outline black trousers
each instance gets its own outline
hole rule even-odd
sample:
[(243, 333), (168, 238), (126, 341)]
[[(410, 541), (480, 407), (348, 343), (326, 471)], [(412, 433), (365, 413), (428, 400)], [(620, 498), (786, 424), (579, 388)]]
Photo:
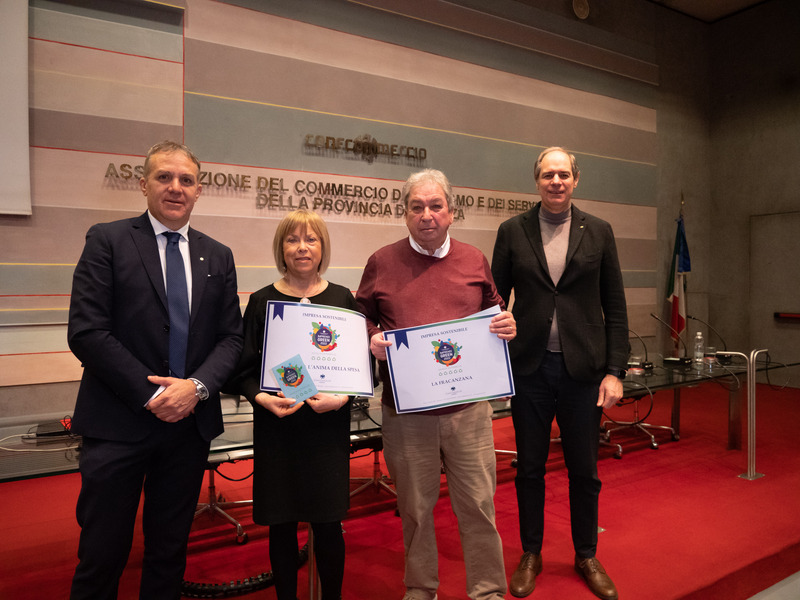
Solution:
[[(321, 600), (337, 600), (341, 599), (345, 560), (345, 545), (341, 522), (311, 523), (314, 539), (314, 550), (320, 582)], [(296, 600), (298, 569), (299, 565), (297, 533), (298, 522), (269, 525), (269, 553), (275, 588), (278, 600)]]
[(517, 448), (517, 474), (515, 480), (519, 513), (521, 542), (523, 550), (537, 554), (541, 552), (544, 531), (545, 467), (549, 452), (552, 423), (555, 418), (560, 430), (565, 463), (568, 471), (571, 526), (573, 544), (577, 555), (585, 559), (596, 555), (598, 524), (598, 501), (601, 484), (597, 472), (600, 421), (603, 409), (596, 406), (600, 384), (574, 381), (566, 371), (562, 354), (547, 352), (538, 371), (532, 375), (515, 377), (515, 396), (510, 400)]
[(126, 443), (88, 438), (83, 439), (80, 460), (81, 486), (76, 512), (81, 531), (78, 553), (79, 562), (73, 578), (70, 600), (112, 600), (117, 598), (118, 583), (129, 557), (140, 498), (144, 490), (144, 499), (142, 523), (145, 546), (139, 597), (143, 600), (179, 600), (186, 562), (186, 548), (208, 457), (209, 443), (200, 437), (192, 416), (176, 424), (161, 424), (142, 442)]

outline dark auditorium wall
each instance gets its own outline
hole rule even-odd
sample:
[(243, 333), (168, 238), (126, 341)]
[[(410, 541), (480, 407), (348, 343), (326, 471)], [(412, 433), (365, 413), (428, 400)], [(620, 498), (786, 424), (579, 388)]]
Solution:
[[(747, 349), (770, 349), (771, 359), (781, 362), (800, 362), (800, 321), (784, 322), (773, 319), (774, 312), (800, 312), (800, 265), (797, 254), (797, 228), (789, 236), (787, 227), (800, 218), (800, 45), (794, 41), (800, 28), (800, 3), (783, 0), (764, 3), (712, 27), (709, 83), (713, 94), (709, 122), (712, 151), (710, 175), (711, 191), (704, 218), (709, 221), (707, 246), (709, 318), (730, 336), (728, 347)], [(800, 387), (800, 369), (793, 368), (790, 386)], [(764, 230), (764, 223), (775, 222), (775, 227)], [(765, 281), (764, 272), (776, 274)], [(783, 383), (784, 377), (772, 379), (774, 383)]]

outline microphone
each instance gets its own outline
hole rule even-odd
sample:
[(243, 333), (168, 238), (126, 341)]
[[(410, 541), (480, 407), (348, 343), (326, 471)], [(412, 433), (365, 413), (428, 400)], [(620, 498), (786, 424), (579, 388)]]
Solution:
[(683, 346), (684, 350), (684, 357), (664, 357), (663, 361), (665, 365), (674, 364), (685, 366), (690, 366), (692, 363), (692, 358), (688, 356), (688, 350), (685, 343), (678, 332), (669, 324), (653, 313), (649, 315), (658, 321), (674, 333)]
[[(694, 316), (686, 315), (687, 318), (697, 321), (703, 324), (716, 334), (718, 338), (719, 338), (723, 345), (723, 352), (727, 352), (727, 345), (725, 341), (717, 330), (713, 328), (710, 324)], [(721, 364), (726, 365), (732, 363), (732, 359), (729, 355), (724, 355), (720, 356), (718, 354), (717, 358)]]
[(717, 335), (723, 345), (723, 351), (727, 351), (727, 345), (725, 341), (717, 330), (713, 328), (710, 324), (696, 317), (691, 315), (687, 315), (687, 318), (697, 321), (701, 323), (707, 327)]
[(645, 373), (648, 374), (652, 373), (653, 369), (653, 363), (648, 360), (648, 353), (646, 345), (644, 341), (639, 334), (629, 328), (629, 332), (633, 334), (642, 344), (644, 351), (644, 360), (641, 364), (629, 362), (627, 367), (630, 369), (644, 369)]

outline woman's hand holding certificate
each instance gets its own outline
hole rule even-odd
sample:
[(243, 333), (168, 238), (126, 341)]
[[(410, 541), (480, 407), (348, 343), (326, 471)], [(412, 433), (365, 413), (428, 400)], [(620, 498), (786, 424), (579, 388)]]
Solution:
[(256, 402), (280, 418), (288, 416), (292, 414), (301, 408), (303, 402), (298, 402), (292, 398), (286, 398), (282, 392), (278, 392), (276, 396), (265, 392), (260, 392), (255, 397)]

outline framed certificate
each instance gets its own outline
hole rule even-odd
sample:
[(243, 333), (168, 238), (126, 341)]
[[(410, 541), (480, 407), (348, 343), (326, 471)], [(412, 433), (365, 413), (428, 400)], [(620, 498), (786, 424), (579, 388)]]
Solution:
[(357, 312), (341, 308), (296, 302), (268, 301), (267, 306), (260, 388), (265, 391), (274, 393), (281, 390), (272, 371), (273, 367), (295, 355), (300, 355), (307, 371), (318, 391), (328, 393), (367, 396), (373, 396), (372, 373), (365, 316)]
[(393, 393), (398, 413), (425, 411), (459, 404), (505, 397), (515, 395), (507, 343), (489, 331), (489, 320), (501, 311), (498, 306), (462, 319), (384, 332), (384, 337), (393, 343), (387, 349), (387, 358)]

